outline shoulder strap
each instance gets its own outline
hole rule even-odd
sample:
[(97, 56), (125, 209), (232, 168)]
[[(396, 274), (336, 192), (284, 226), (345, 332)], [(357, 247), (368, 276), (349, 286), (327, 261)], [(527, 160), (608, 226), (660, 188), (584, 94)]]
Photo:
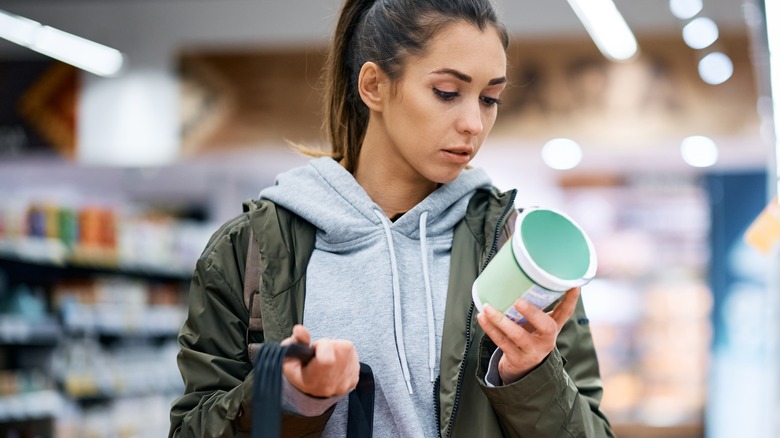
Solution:
[(256, 299), (259, 295), (260, 273), (260, 255), (259, 246), (255, 238), (253, 230), (250, 228), (249, 243), (247, 252), (243, 290), (244, 292), (244, 302), (249, 312), (249, 321), (246, 336), (246, 341), (250, 360), (254, 363), (260, 344), (250, 342), (250, 332), (262, 332), (262, 318), (259, 303), (256, 303)]
[(316, 229), (310, 224), (294, 214), (268, 201), (247, 201), (243, 206), (249, 222), (243, 234), (247, 249), (244, 288), (245, 306), (249, 314), (247, 325), (246, 341), (248, 352), (253, 358), (257, 348), (249, 341), (271, 339), (279, 341), (290, 335), (294, 325), (302, 320), (305, 291), (305, 272), (314, 247)]

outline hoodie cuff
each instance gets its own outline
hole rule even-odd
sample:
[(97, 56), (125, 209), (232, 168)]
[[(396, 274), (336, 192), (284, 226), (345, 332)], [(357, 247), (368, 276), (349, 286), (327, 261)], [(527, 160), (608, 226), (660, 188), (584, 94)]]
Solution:
[(547, 397), (554, 398), (568, 383), (568, 378), (563, 370), (563, 362), (558, 350), (554, 349), (542, 362), (539, 366), (517, 381), (506, 385), (490, 387), (484, 381), (483, 392), (487, 395), (494, 407), (502, 406), (507, 407), (514, 406), (514, 407), (527, 405), (531, 399), (537, 399)]
[(504, 386), (498, 370), (498, 364), (503, 355), (502, 349), (496, 349), (491, 356), (484, 379), (486, 386), (490, 388), (501, 386)]
[(314, 397), (302, 392), (293, 386), (283, 374), (282, 379), (282, 395), (281, 400), (282, 409), (288, 412), (307, 417), (316, 417), (321, 415), (340, 400), (347, 394), (324, 398)]
[(565, 361), (556, 347), (539, 365), (517, 381), (504, 385), (497, 372), (498, 361), (503, 354), (486, 334), (480, 343), (480, 360), (477, 371), (477, 377), (484, 392), (495, 406), (498, 404), (509, 405), (524, 403), (531, 394), (540, 395), (541, 392), (551, 391), (550, 394), (557, 393), (560, 389), (568, 384), (569, 380), (563, 368)]

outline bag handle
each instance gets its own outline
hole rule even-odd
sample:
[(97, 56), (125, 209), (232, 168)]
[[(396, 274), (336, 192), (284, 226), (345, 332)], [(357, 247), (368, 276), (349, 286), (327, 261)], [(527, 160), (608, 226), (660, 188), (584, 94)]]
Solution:
[[(252, 423), (252, 438), (275, 438), (281, 436), (281, 395), (282, 367), (285, 357), (294, 357), (300, 359), (304, 365), (314, 357), (315, 351), (311, 347), (301, 344), (281, 345), (275, 342), (267, 342), (260, 346), (255, 363), (255, 370), (253, 390)], [(373, 428), (374, 400), (375, 387), (372, 369), (366, 364), (360, 362), (360, 375), (356, 389), (349, 393), (347, 438), (364, 438), (372, 436)]]
[(360, 369), (359, 380), (356, 389), (349, 393), (347, 438), (357, 438), (372, 437), (373, 429), (374, 403), (374, 394), (375, 384), (372, 369), (367, 364), (360, 362)]

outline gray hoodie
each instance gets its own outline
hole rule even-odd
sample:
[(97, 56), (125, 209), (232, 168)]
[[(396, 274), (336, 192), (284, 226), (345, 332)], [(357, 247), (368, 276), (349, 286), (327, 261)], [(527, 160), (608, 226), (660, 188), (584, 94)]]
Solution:
[[(490, 179), (479, 169), (464, 170), (454, 182), (443, 185), (393, 223), (346, 170), (331, 158), (317, 158), (305, 165), (279, 175), (275, 185), (262, 191), (259, 197), (268, 199), (302, 217), (317, 228), (315, 247), (307, 271), (306, 300), (303, 321), (315, 339), (326, 338), (349, 339), (355, 344), (360, 361), (372, 366), (376, 383), (374, 437), (438, 437), (438, 426), (435, 422), (433, 390), (435, 377), (439, 371), (439, 359), (454, 225), (464, 217), (469, 199), (477, 188), (490, 186)], [(338, 404), (322, 436), (346, 436), (347, 398), (323, 400), (307, 397), (285, 382), (284, 407), (303, 415), (318, 415), (338, 400)]]

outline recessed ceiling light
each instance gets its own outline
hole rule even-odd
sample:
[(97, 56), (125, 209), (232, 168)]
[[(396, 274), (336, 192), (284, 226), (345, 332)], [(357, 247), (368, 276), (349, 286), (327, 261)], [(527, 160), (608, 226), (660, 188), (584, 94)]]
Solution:
[(703, 7), (702, 0), (669, 0), (669, 6), (672, 14), (679, 19), (684, 20), (690, 19), (700, 12)]
[(583, 153), (580, 145), (571, 139), (563, 138), (557, 138), (549, 141), (543, 146), (541, 154), (544, 162), (551, 168), (559, 170), (567, 170), (572, 169), (579, 165), (583, 157)]
[(703, 49), (713, 44), (719, 38), (719, 31), (717, 25), (712, 19), (705, 17), (699, 17), (692, 20), (686, 25), (683, 27), (682, 34), (684, 40), (687, 45), (694, 49)]
[(698, 67), (700, 77), (707, 83), (713, 85), (721, 84), (728, 80), (733, 75), (733, 64), (728, 56), (720, 52), (710, 53), (700, 60)]
[(709, 167), (715, 164), (718, 158), (718, 150), (717, 146), (713, 140), (704, 136), (692, 136), (684, 139), (681, 144), (681, 155), (686, 163), (694, 167)]

